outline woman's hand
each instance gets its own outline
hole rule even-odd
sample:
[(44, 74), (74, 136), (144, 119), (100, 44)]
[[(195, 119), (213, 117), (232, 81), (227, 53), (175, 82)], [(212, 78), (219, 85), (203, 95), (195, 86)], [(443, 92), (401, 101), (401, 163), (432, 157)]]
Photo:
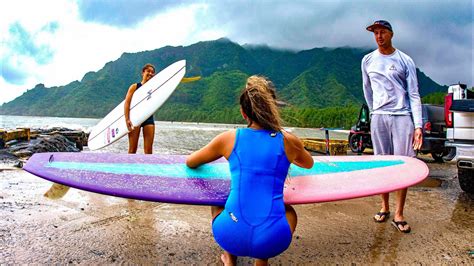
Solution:
[(134, 127), (132, 123), (128, 118), (126, 121), (126, 124), (129, 131), (131, 131), (135, 128)]

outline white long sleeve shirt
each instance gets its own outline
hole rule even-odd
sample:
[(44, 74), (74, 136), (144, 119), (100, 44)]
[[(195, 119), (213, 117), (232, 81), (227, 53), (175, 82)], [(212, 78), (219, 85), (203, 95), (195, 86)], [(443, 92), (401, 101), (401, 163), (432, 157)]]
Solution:
[(414, 61), (406, 54), (396, 49), (391, 55), (384, 55), (376, 50), (364, 56), (361, 65), (364, 95), (370, 111), (374, 114), (411, 115), (414, 122), (415, 128), (422, 128), (422, 110), (415, 65)]

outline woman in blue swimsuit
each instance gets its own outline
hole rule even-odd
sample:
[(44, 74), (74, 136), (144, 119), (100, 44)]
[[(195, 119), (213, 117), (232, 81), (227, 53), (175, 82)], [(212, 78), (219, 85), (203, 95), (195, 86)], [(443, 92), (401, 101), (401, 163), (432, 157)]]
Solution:
[(139, 137), (140, 133), (140, 129), (143, 128), (144, 148), (144, 154), (152, 154), (152, 147), (154, 140), (155, 128), (154, 119), (153, 115), (151, 116), (139, 126), (134, 126), (130, 120), (129, 116), (130, 110), (130, 106), (133, 95), (139, 88), (154, 76), (155, 72), (155, 67), (151, 64), (146, 64), (142, 69), (142, 79), (140, 83), (136, 83), (132, 84), (129, 88), (125, 99), (124, 108), (125, 119), (129, 132), (128, 136), (129, 140), (129, 146), (128, 153), (136, 153), (137, 150)]
[(220, 134), (204, 147), (189, 156), (186, 163), (189, 167), (194, 168), (217, 159), (223, 156), (229, 161), (231, 176), (231, 185), (230, 194), (224, 207), (212, 207), (212, 214), (213, 220), (212, 227), (215, 240), (224, 250), (224, 254), (220, 257), (225, 265), (234, 265), (238, 256), (246, 256), (255, 258), (255, 265), (266, 265), (269, 258), (276, 256), (286, 250), (290, 244), (297, 221), (297, 216), (293, 208), (283, 203), (283, 188), (290, 163), (306, 168), (312, 168), (313, 160), (311, 156), (304, 148), (301, 142), (297, 137), (286, 132), (282, 129), (275, 96), (275, 92), (272, 82), (263, 77), (253, 76), (247, 80), (246, 87), (241, 94), (240, 99), (241, 113), (249, 127), (228, 131)]

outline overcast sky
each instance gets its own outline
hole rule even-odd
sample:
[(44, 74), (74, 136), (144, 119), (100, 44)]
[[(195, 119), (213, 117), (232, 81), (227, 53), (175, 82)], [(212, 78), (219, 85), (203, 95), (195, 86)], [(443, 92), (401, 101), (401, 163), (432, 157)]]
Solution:
[(473, 0), (404, 0), (400, 1), (338, 0), (235, 0), (231, 1), (209, 0), (198, 1), (164, 0), (50, 0), (46, 1), (30, 0), (0, 1), (0, 58), (1, 62), (0, 93), (0, 104), (10, 101), (41, 82), (48, 87), (65, 85), (75, 80), (81, 80), (86, 72), (100, 70), (106, 63), (117, 59), (125, 52), (136, 52), (155, 49), (168, 45), (176, 46), (181, 45), (186, 46), (199, 41), (212, 40), (225, 37), (240, 44), (266, 44), (271, 47), (300, 50), (322, 47), (338, 47), (345, 46), (375, 49), (376, 45), (372, 34), (364, 30), (366, 26), (379, 19), (389, 20), (394, 30), (393, 46), (410, 55), (421, 70), (435, 81), (443, 85), (461, 82), (473, 87)]

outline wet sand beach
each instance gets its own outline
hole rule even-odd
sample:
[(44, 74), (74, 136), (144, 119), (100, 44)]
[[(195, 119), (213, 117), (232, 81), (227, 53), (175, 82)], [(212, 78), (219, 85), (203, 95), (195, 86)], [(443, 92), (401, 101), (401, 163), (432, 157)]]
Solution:
[[(209, 207), (158, 203), (123, 199), (72, 189), (61, 200), (49, 200), (41, 195), (50, 187), (51, 183), (21, 170), (10, 169), (0, 171), (1, 198), (0, 215), (0, 264), (108, 264), (112, 263), (141, 264), (218, 264), (221, 250), (212, 238)], [(298, 226), (290, 248), (278, 257), (270, 260), (271, 264), (395, 264), (473, 264), (474, 260), (470, 254), (474, 249), (474, 198), (462, 192), (457, 181), (455, 164), (451, 162), (442, 164), (432, 162), (429, 157), (423, 156), (430, 169), (430, 178), (425, 182), (409, 190), (405, 215), (412, 228), (412, 234), (400, 234), (389, 222), (376, 225), (371, 218), (380, 206), (378, 196), (335, 202), (295, 206), (298, 216)], [(243, 258), (237, 262), (243, 266), (251, 263), (251, 259)], [(392, 212), (395, 201), (391, 200)]]
[[(221, 251), (211, 235), (210, 207), (203, 206), (177, 205), (123, 199), (72, 189), (60, 200), (49, 200), (42, 195), (50, 188), (51, 183), (12, 166), (0, 165), (0, 184), (0, 264), (194, 264), (219, 264)], [(474, 249), (474, 196), (469, 196), (461, 191), (456, 176), (455, 162), (436, 163), (428, 156), (421, 157), (430, 167), (430, 177), (422, 184), (409, 190), (405, 214), (413, 232), (406, 235), (398, 232), (389, 222), (380, 224), (374, 223), (372, 217), (379, 209), (379, 196), (327, 203), (295, 206), (298, 216), (298, 225), (291, 245), (282, 255), (270, 260), (270, 264), (397, 264), (474, 264), (474, 259), (470, 254)], [(154, 153), (167, 154), (187, 154), (201, 147), (219, 133), (236, 127), (232, 125), (156, 122)], [(324, 131), (310, 129), (292, 128), (293, 133), (300, 137), (324, 137)], [(127, 149), (127, 139), (123, 138), (114, 144), (98, 152), (124, 153)], [(331, 139), (347, 139), (347, 134), (331, 132)], [(253, 260), (242, 258), (237, 262), (241, 265), (249, 265)], [(139, 154), (143, 151), (142, 142), (139, 143)], [(390, 205), (394, 212), (394, 199)]]

